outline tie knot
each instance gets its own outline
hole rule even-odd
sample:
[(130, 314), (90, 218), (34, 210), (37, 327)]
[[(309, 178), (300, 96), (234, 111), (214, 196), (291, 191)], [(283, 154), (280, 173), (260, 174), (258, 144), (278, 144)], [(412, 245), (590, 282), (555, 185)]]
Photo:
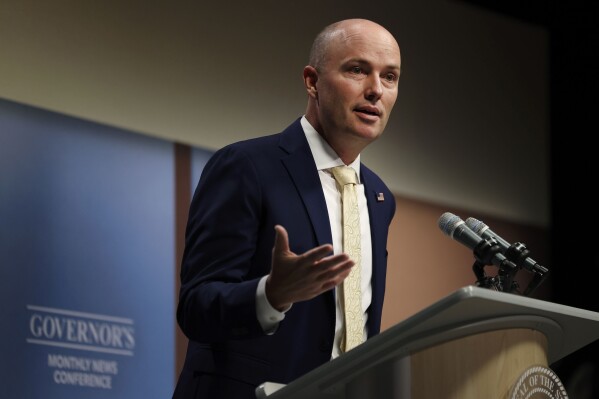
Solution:
[(348, 184), (354, 184), (354, 185), (358, 183), (357, 175), (354, 169), (350, 167), (346, 166), (339, 166), (331, 169), (331, 172), (336, 181), (337, 181), (338, 185), (342, 187)]

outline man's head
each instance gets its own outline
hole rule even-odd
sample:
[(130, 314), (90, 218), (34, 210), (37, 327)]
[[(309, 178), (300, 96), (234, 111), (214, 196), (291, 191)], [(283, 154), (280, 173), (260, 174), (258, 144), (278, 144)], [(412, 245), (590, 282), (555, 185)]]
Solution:
[(384, 27), (371, 21), (362, 19), (350, 19), (338, 22), (328, 26), (318, 35), (313, 44), (308, 65), (304, 69), (303, 75), (308, 97), (306, 116), (308, 120), (346, 163), (351, 163), (367, 145), (381, 135), (385, 127), (397, 97), (397, 89), (401, 63), (399, 46), (393, 36)]

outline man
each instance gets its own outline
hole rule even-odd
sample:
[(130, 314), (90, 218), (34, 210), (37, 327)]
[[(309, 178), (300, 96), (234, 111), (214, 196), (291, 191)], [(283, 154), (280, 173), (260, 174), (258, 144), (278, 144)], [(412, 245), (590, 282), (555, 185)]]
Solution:
[(346, 351), (343, 329), (345, 321), (339, 288), (355, 267), (355, 257), (344, 254), (342, 241), (341, 194), (331, 173), (333, 166), (348, 165), (357, 171), (361, 262), (358, 274), (361, 310), (360, 341), (379, 333), (385, 285), (388, 229), (395, 211), (394, 197), (382, 181), (360, 162), (360, 152), (382, 134), (396, 99), (400, 65), (400, 52), (397, 42), (387, 30), (372, 21), (351, 18), (326, 27), (316, 38), (303, 76), (308, 96), (306, 113), (279, 134), (238, 142), (217, 151), (205, 167), (191, 204), (181, 274), (181, 288), (177, 316), (180, 327), (190, 340), (184, 367), (173, 398), (255, 398), (255, 387), (266, 381), (286, 384)]

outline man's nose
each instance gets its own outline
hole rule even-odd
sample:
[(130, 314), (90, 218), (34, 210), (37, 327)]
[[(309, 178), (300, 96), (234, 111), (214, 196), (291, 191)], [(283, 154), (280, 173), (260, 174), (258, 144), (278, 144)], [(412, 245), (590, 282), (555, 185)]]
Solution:
[(381, 79), (378, 75), (372, 74), (368, 79), (366, 84), (365, 93), (365, 97), (370, 101), (376, 101), (382, 96), (383, 92), (383, 88), (382, 84)]

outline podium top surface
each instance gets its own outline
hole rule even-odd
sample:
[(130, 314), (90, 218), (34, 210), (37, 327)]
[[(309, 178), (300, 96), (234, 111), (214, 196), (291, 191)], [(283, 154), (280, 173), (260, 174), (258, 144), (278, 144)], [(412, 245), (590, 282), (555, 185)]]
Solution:
[(541, 331), (548, 337), (548, 362), (551, 364), (598, 339), (599, 339), (599, 313), (550, 302), (473, 286), (466, 286), (454, 292), (373, 338), (377, 340), (407, 340), (406, 344), (411, 352), (452, 339), (487, 331), (512, 328), (529, 328)]
[(473, 286), (467, 286), (457, 290), (410, 317), (395, 325), (350, 351), (306, 374), (279, 391), (267, 397), (272, 398), (295, 397), (293, 393), (309, 393), (303, 390), (308, 386), (326, 386), (330, 384), (337, 385), (340, 380), (348, 380), (360, 374), (366, 368), (373, 367), (389, 360), (402, 358), (410, 354), (447, 341), (479, 333), (496, 330), (518, 328), (528, 328), (540, 331), (548, 338), (548, 361), (550, 365), (577, 350), (599, 339), (599, 313), (550, 302)]

